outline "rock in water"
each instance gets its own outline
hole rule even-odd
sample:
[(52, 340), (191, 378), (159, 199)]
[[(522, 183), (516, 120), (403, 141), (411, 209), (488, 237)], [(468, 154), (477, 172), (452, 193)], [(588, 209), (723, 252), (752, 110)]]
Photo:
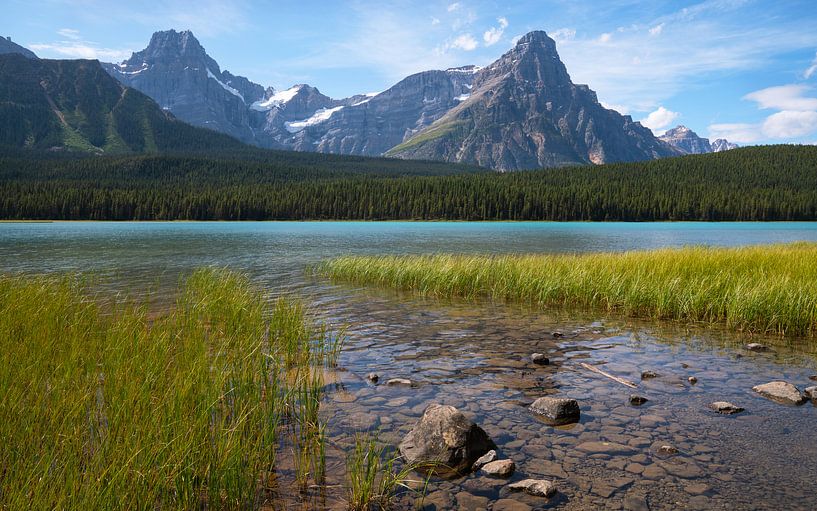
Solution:
[(379, 379), (379, 375), (375, 374), (377, 373), (372, 372), (367, 375), (367, 379), (371, 382), (373, 383), (377, 383)]
[(471, 468), (475, 471), (479, 469), (483, 466), (487, 464), (496, 460), (497, 456), (496, 450), (490, 450), (484, 455), (477, 459)]
[(541, 353), (534, 353), (531, 355), (531, 359), (534, 364), (541, 365), (548, 365), (549, 363), (549, 358), (543, 354)]
[(789, 383), (781, 381), (775, 381), (753, 387), (752, 390), (756, 392), (762, 396), (774, 401), (784, 404), (791, 404), (798, 405), (802, 404), (806, 401), (806, 397), (793, 385)]
[(744, 408), (735, 405), (729, 402), (721, 401), (710, 403), (709, 407), (719, 413), (724, 414), (734, 414), (739, 413), (744, 411)]
[(567, 424), (578, 421), (580, 417), (580, 407), (575, 399), (547, 397), (538, 398), (529, 408), (535, 413), (546, 418), (551, 422), (558, 425)]
[(391, 386), (413, 386), (413, 384), (411, 380), (402, 378), (392, 378), (394, 379), (389, 379), (386, 383), (386, 385)]
[(658, 374), (654, 371), (650, 370), (646, 370), (641, 373), (641, 380), (654, 378), (658, 377)]
[(556, 488), (552, 481), (546, 480), (525, 479), (521, 481), (507, 485), (508, 489), (518, 491), (523, 491), (531, 495), (545, 497), (552, 497), (556, 492)]
[(639, 395), (634, 394), (629, 396), (629, 403), (634, 406), (639, 406), (647, 402), (649, 400), (648, 399), (644, 397)]
[(400, 452), (410, 464), (424, 465), (426, 469), (441, 473), (451, 472), (460, 473), (468, 471), (479, 458), (496, 447), (494, 443), (482, 429), (470, 420), (461, 412), (452, 406), (431, 403), (426, 409), (422, 417), (399, 445)]
[(745, 346), (746, 350), (757, 352), (764, 352), (769, 351), (769, 348), (765, 345), (758, 343), (750, 343)]
[(806, 397), (812, 400), (817, 400), (817, 386), (811, 386), (806, 388), (805, 387), (804, 393)]
[(696, 377), (692, 376), (689, 377), (688, 378), (688, 382), (693, 385), (697, 383), (698, 381), (698, 380)]
[(481, 470), (488, 475), (498, 477), (510, 477), (513, 473), (515, 469), (515, 465), (513, 461), (509, 459), (493, 461), (482, 466)]

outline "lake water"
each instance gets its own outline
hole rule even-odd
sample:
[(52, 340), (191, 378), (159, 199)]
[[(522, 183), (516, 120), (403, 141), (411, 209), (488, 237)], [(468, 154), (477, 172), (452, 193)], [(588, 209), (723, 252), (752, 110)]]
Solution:
[[(507, 492), (506, 481), (475, 474), (451, 480), (432, 479), (425, 509), (515, 510), (542, 509), (815, 509), (817, 501), (810, 486), (817, 471), (817, 446), (813, 434), (817, 408), (811, 402), (799, 407), (780, 405), (757, 396), (750, 387), (776, 379), (788, 380), (803, 389), (817, 373), (817, 361), (811, 340), (750, 337), (707, 326), (646, 322), (579, 311), (537, 310), (511, 304), (425, 300), (402, 293), (335, 284), (305, 275), (304, 266), (342, 254), (461, 252), (490, 253), (613, 251), (696, 244), (729, 246), (817, 239), (816, 223), (643, 223), (366, 223), (362, 222), (256, 223), (4, 223), (0, 224), (0, 273), (92, 272), (104, 289), (135, 294), (148, 290), (163, 297), (192, 269), (213, 264), (244, 271), (273, 295), (284, 292), (302, 296), (322, 320), (349, 327), (349, 338), (321, 410), (331, 426), (332, 447), (327, 454), (330, 472), (342, 483), (343, 449), (359, 430), (379, 430), (381, 439), (395, 446), (431, 402), (450, 403), (471, 415), (498, 444), (500, 457), (514, 459), (517, 469), (511, 480), (545, 478), (556, 481), (560, 495), (551, 501)], [(525, 406), (537, 397), (552, 394), (580, 400), (582, 421), (572, 426), (552, 427), (532, 416)], [(581, 362), (602, 366), (606, 371), (638, 383), (636, 391), (582, 369)], [(370, 384), (364, 376), (373, 370), (385, 378), (411, 378), (414, 389)], [(723, 399), (747, 408), (744, 413), (726, 417), (708, 410), (708, 403)], [(528, 361), (532, 352), (548, 353), (552, 364), (538, 367)], [(330, 494), (319, 507), (343, 509), (342, 494)], [(744, 350), (746, 342), (764, 342), (773, 348), (766, 354)], [(650, 399), (638, 408), (627, 403), (633, 391)], [(639, 381), (642, 370), (657, 371), (659, 378)], [(679, 454), (662, 455), (661, 445), (674, 445)], [(397, 507), (412, 509), (408, 496)]]

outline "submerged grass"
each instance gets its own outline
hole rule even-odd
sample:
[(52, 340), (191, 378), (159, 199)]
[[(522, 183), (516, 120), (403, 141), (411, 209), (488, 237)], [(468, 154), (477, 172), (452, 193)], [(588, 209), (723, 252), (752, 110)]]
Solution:
[(324, 484), (327, 426), (319, 416), (324, 367), (335, 364), (343, 337), (309, 321), (301, 304), (281, 298), (272, 305), (243, 276), (224, 270), (199, 270), (184, 282), (174, 307), (157, 317), (143, 303), (106, 303), (93, 297), (77, 278), (29, 277), (0, 277), (0, 446), (0, 509), (258, 509), (279, 498), (276, 459), (281, 456), (293, 456), (297, 491)]
[(483, 297), (524, 302), (542, 306), (573, 306), (595, 308), (636, 316), (685, 321), (724, 322), (731, 328), (753, 332), (808, 336), (817, 336), (817, 243), (800, 243), (734, 248), (691, 247), (676, 249), (573, 255), (511, 255), (503, 256), (439, 255), (417, 256), (350, 256), (327, 261), (314, 270), (336, 280), (391, 287), (436, 297)]

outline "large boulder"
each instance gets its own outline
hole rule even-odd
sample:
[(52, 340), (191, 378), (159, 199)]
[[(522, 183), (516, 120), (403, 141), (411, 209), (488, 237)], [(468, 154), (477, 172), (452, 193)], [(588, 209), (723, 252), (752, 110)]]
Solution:
[(784, 404), (789, 404), (798, 405), (802, 404), (806, 401), (806, 397), (801, 393), (797, 387), (789, 383), (782, 381), (774, 381), (765, 384), (754, 386), (753, 390), (762, 396), (774, 401)]
[(453, 406), (437, 404), (431, 404), (426, 409), (422, 417), (399, 445), (399, 450), (408, 463), (418, 465), (425, 469), (440, 473), (452, 472), (461, 473), (469, 471), (478, 459), (496, 447), (486, 432)]
[(580, 418), (580, 407), (575, 399), (549, 397), (545, 396), (539, 398), (530, 405), (530, 410), (542, 417), (548, 422), (555, 425), (560, 425), (578, 422)]

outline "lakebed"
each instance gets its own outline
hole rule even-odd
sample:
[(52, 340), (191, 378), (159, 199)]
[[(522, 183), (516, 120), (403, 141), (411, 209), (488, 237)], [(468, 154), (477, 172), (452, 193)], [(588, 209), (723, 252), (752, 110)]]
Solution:
[[(642, 321), (577, 310), (541, 309), (486, 301), (428, 300), (405, 293), (338, 284), (304, 274), (304, 266), (346, 253), (513, 252), (570, 252), (631, 249), (693, 244), (735, 245), (817, 239), (817, 227), (812, 224), (362, 224), (330, 223), (288, 224), (77, 224), (7, 224), (0, 227), (0, 249), (4, 273), (94, 272), (100, 291), (136, 294), (150, 291), (159, 306), (182, 277), (196, 267), (218, 265), (245, 272), (270, 295), (288, 294), (304, 298), (317, 318), (337, 327), (348, 324), (347, 339), (335, 370), (328, 376), (321, 411), (330, 429), (326, 468), (330, 479), (342, 483), (346, 449), (359, 431), (379, 431), (380, 441), (396, 446), (431, 402), (450, 404), (470, 415), (496, 442), (500, 458), (514, 459), (517, 469), (510, 482), (529, 477), (554, 480), (560, 492), (551, 501), (507, 491), (507, 481), (475, 474), (453, 479), (431, 478), (423, 504), (431, 509), (671, 509), (675, 508), (728, 509), (812, 509), (816, 503), (809, 486), (817, 467), (817, 450), (811, 437), (817, 410), (810, 402), (798, 407), (778, 404), (754, 394), (753, 385), (784, 379), (804, 388), (817, 371), (813, 340), (745, 335), (718, 326)], [(567, 396), (579, 401), (582, 414), (578, 424), (552, 427), (531, 414), (526, 406), (542, 395)], [(582, 368), (585, 362), (637, 383), (636, 391)], [(747, 410), (731, 417), (714, 413), (707, 404), (718, 400), (731, 401)], [(331, 491), (320, 506), (343, 509), (343, 491)], [(534, 351), (548, 354), (550, 365), (536, 365), (529, 360)], [(384, 385), (388, 378), (410, 378), (412, 387)], [(749, 342), (762, 342), (772, 350), (760, 353), (744, 349)], [(642, 406), (632, 406), (627, 398), (635, 392), (649, 398)], [(395, 506), (409, 510), (416, 502), (408, 493)], [(303, 506), (294, 495), (281, 495), (288, 508)], [(658, 449), (671, 444), (679, 453), (665, 456)], [(644, 370), (656, 371), (658, 377), (640, 381)], [(379, 385), (365, 379), (371, 371), (381, 376)]]

